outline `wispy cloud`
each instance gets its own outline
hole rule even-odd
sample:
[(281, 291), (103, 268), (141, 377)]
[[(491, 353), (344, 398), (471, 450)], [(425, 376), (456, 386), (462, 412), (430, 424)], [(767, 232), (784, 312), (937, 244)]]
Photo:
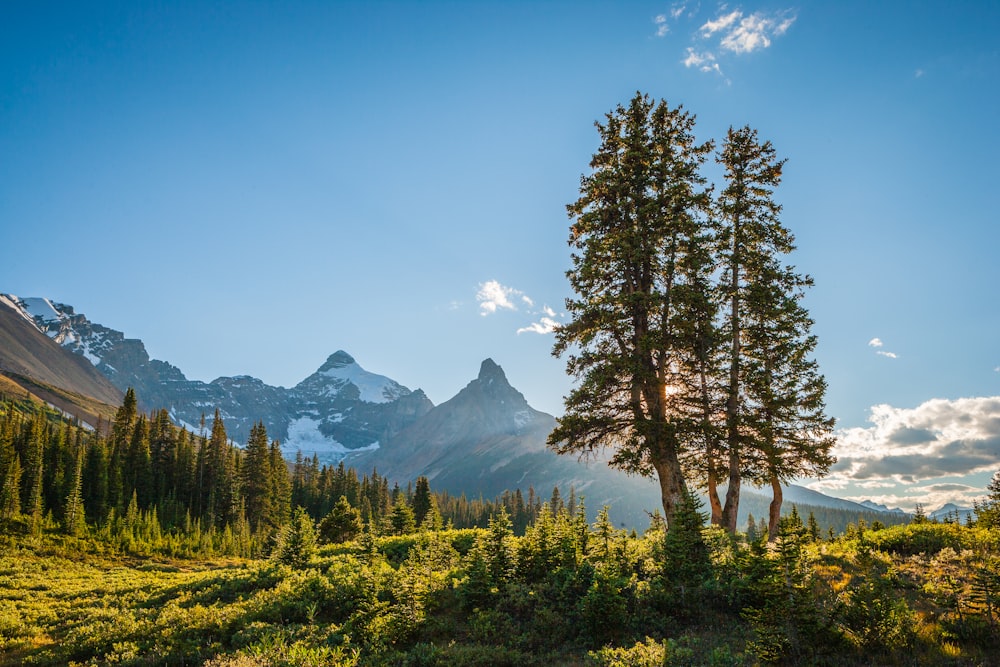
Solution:
[(655, 32), (655, 36), (659, 38), (667, 37), (671, 30), (671, 22), (677, 22), (685, 13), (689, 5), (685, 2), (677, 2), (672, 5), (668, 12), (655, 15), (652, 20), (656, 28)]
[(781, 12), (769, 15), (761, 12), (756, 12), (748, 16), (743, 16), (739, 11), (735, 11), (721, 19), (716, 28), (710, 34), (721, 31), (724, 33), (719, 44), (723, 49), (739, 54), (752, 52), (770, 47), (774, 38), (785, 34), (797, 18), (788, 12)]
[(665, 14), (660, 14), (654, 17), (654, 22), (657, 26), (656, 33), (656, 37), (665, 37), (669, 32), (669, 25), (667, 21), (668, 19)]
[(687, 52), (687, 56), (683, 61), (686, 67), (697, 67), (700, 71), (707, 72), (715, 71), (721, 75), (722, 73), (719, 64), (717, 63), (713, 54), (709, 52), (696, 52), (693, 47), (688, 47)]
[(720, 31), (724, 31), (728, 29), (741, 18), (742, 14), (740, 10), (734, 10), (728, 14), (722, 15), (716, 19), (705, 23), (700, 29), (703, 37), (709, 37)]
[(898, 355), (893, 352), (880, 349), (885, 345), (880, 338), (876, 337), (871, 339), (868, 343), (869, 346), (875, 348), (875, 354), (891, 359), (897, 359)]
[[(775, 39), (786, 34), (797, 19), (796, 13), (791, 9), (772, 12), (760, 11), (746, 14), (739, 8), (732, 9), (722, 4), (715, 17), (701, 23), (692, 34), (693, 43), (687, 47), (682, 62), (686, 68), (695, 68), (703, 72), (713, 72), (724, 77), (720, 61), (721, 55), (726, 53), (738, 55), (748, 54), (770, 47)], [(658, 27), (657, 35), (663, 37), (666, 33), (668, 19), (666, 14), (660, 14), (654, 20)], [(684, 15), (686, 7), (675, 5), (669, 16), (675, 20)]]
[(480, 284), (476, 296), (479, 306), (481, 315), (486, 316), (497, 312), (502, 309), (516, 311), (517, 307), (511, 299), (519, 296), (523, 297), (523, 293), (511, 287), (505, 286), (495, 280), (490, 280)]
[(534, 333), (543, 335), (552, 333), (560, 325), (557, 321), (547, 316), (542, 316), (539, 321), (518, 329), (516, 334), (529, 333)]

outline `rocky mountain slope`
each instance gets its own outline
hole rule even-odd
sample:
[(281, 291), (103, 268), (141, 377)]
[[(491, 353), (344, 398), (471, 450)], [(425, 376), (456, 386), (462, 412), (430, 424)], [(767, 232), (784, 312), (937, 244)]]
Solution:
[(521, 393), (510, 385), (501, 367), (490, 358), (482, 362), (478, 376), (454, 397), (434, 408), (410, 426), (396, 434), (377, 450), (350, 455), (348, 462), (362, 469), (377, 467), (380, 473), (404, 483), (421, 475), (427, 476), (434, 488), (460, 493), (475, 489), (486, 497), (493, 497), (508, 489), (533, 487), (547, 495), (555, 485), (567, 493), (571, 486), (598, 506), (609, 502), (622, 509), (625, 503), (651, 509), (658, 504), (657, 487), (651, 480), (633, 478), (608, 467), (605, 461), (579, 462), (575, 458), (556, 455), (546, 448), (546, 438), (555, 426), (555, 417), (532, 408)]
[(128, 338), (121, 332), (90, 321), (71, 306), (40, 298), (21, 298), (7, 294), (0, 297), (16, 321), (34, 331), (10, 336), (18, 340), (41, 335), (50, 347), (71, 352), (72, 363), (52, 363), (52, 368), (73, 367), (86, 368), (115, 394), (114, 403), (120, 403), (121, 392), (132, 386), (145, 409), (167, 408), (174, 420), (195, 432), (201, 431), (203, 418), (211, 419), (217, 408), (233, 441), (244, 443), (254, 422), (262, 419), (271, 438), (280, 440), (287, 452), (319, 453), (325, 460), (338, 460), (344, 453), (358, 448), (375, 447), (388, 436), (403, 428), (434, 407), (421, 390), (412, 391), (390, 379), (364, 371), (346, 352), (336, 352), (314, 373), (293, 388), (275, 387), (249, 376), (221, 377), (208, 383), (187, 379), (180, 369), (164, 361), (150, 359), (142, 340)]
[(123, 394), (113, 384), (82, 356), (72, 353), (39, 331), (31, 317), (9, 297), (0, 294), (0, 373), (8, 379), (4, 386), (6, 391), (15, 386), (60, 409), (68, 415), (93, 424), (100, 418), (107, 419), (121, 402)]

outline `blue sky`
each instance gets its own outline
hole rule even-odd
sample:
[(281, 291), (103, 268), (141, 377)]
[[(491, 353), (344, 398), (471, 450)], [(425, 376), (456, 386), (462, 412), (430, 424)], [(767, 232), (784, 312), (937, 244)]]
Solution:
[(565, 204), (572, 201), (598, 139), (592, 123), (640, 90), (696, 113), (699, 138), (720, 140), (729, 126), (752, 125), (788, 160), (778, 198), (800, 248), (791, 261), (817, 281), (807, 300), (819, 338), (818, 359), (829, 383), (828, 406), (843, 430), (840, 465), (816, 487), (839, 496), (870, 497), (905, 506), (974, 497), (1000, 463), (1000, 395), (999, 221), (995, 196), (1000, 175), (1000, 4), (983, 2), (691, 3), (643, 2), (92, 3), (7, 2), (0, 5), (0, 291), (67, 302), (96, 321), (143, 339), (152, 356), (170, 361), (194, 379), (250, 373), (272, 384), (295, 385), (338, 349), (348, 350), (364, 367), (425, 391), (436, 404), (448, 399), (474, 377), (486, 356), (498, 362), (534, 407), (557, 414), (570, 383), (551, 351), (550, 323), (561, 321), (569, 258)]

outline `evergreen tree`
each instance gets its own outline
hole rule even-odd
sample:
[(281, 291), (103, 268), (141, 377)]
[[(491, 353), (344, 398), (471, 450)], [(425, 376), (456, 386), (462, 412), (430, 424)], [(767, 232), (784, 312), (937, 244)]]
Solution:
[(32, 533), (38, 533), (41, 529), (41, 523), (43, 515), (43, 465), (45, 445), (47, 430), (43, 411), (38, 411), (31, 422), (25, 449), (25, 462), (23, 475), (24, 499), (22, 505), (24, 513), (28, 516)]
[(0, 521), (8, 521), (19, 517), (21, 513), (20, 488), (22, 473), (19, 455), (14, 454), (12, 461), (6, 467), (3, 478), (0, 483)]
[(308, 565), (316, 550), (316, 540), (314, 522), (303, 507), (297, 507), (294, 512), (292, 520), (281, 529), (278, 534), (276, 544), (272, 553), (272, 559), (295, 568), (302, 568)]
[(259, 421), (252, 426), (244, 452), (241, 473), (241, 486), (245, 510), (252, 530), (256, 531), (265, 527), (270, 528), (279, 524), (275, 519), (272, 505), (273, 493), (273, 485), (270, 453), (267, 433), (263, 422)]
[(412, 501), (412, 507), (415, 521), (418, 526), (423, 525), (426, 517), (431, 512), (434, 501), (430, 491), (429, 481), (425, 476), (421, 476), (417, 479)]
[(83, 474), (83, 495), (86, 516), (93, 522), (102, 521), (108, 513), (108, 485), (109, 475), (105, 441), (99, 437), (91, 439), (87, 451), (85, 467)]
[(352, 540), (360, 534), (363, 529), (363, 523), (359, 510), (351, 506), (345, 495), (341, 495), (340, 498), (331, 510), (322, 520), (319, 525), (319, 537), (322, 542), (340, 543)]
[(289, 520), (291, 511), (292, 484), (289, 473), (288, 466), (283, 457), (280, 445), (277, 441), (272, 441), (269, 450), (271, 479), (270, 498), (270, 504), (272, 512), (271, 521), (275, 526), (281, 526)]
[(128, 496), (135, 492), (140, 506), (144, 508), (152, 504), (153, 486), (151, 460), (149, 441), (149, 424), (145, 416), (141, 414), (137, 416), (124, 461), (124, 468), (122, 472), (123, 488)]
[(1000, 472), (996, 472), (987, 487), (988, 496), (981, 503), (977, 502), (975, 506), (976, 523), (981, 526), (988, 528), (995, 528), (1000, 527)]
[(178, 456), (179, 452), (177, 431), (170, 422), (169, 412), (165, 409), (160, 409), (150, 422), (148, 441), (152, 479), (149, 503), (162, 506), (164, 500), (169, 496), (177, 497), (178, 478), (184, 474), (178, 470)]
[(65, 503), (63, 526), (64, 530), (68, 535), (76, 537), (81, 533), (86, 523), (82, 493), (83, 481), (83, 462), (84, 458), (82, 450), (78, 450), (72, 478), (71, 489)]
[(702, 534), (705, 517), (700, 511), (701, 501), (692, 491), (687, 490), (675, 516), (675, 525), (665, 536), (664, 543), (663, 574), (670, 588), (674, 591), (682, 605), (690, 602), (693, 594), (707, 579), (711, 573), (711, 565), (708, 549)]
[(114, 508), (120, 512), (125, 508), (125, 503), (128, 496), (124, 484), (123, 476), (125, 458), (138, 414), (137, 407), (137, 399), (134, 391), (130, 386), (126, 391), (123, 403), (117, 411), (112, 423), (109, 445), (110, 449), (108, 471), (108, 508)]
[(200, 452), (201, 504), (205, 520), (210, 524), (220, 528), (231, 519), (234, 508), (234, 473), (228, 440), (224, 424), (218, 409), (216, 409), (210, 436)]
[(580, 199), (566, 207), (573, 221), (569, 242), (574, 251), (568, 278), (577, 297), (566, 301), (572, 320), (556, 330), (555, 355), (569, 354), (566, 371), (581, 381), (566, 399), (566, 412), (547, 441), (559, 453), (589, 454), (611, 444), (616, 449), (610, 463), (627, 471), (658, 476), (665, 516), (669, 526), (687, 488), (680, 464), (687, 435), (681, 425), (686, 415), (686, 398), (673, 390), (682, 385), (680, 350), (690, 349), (689, 328), (680, 324), (689, 317), (675, 291), (694, 271), (689, 264), (701, 261), (705, 254), (695, 247), (704, 242), (704, 227), (699, 223), (709, 203), (699, 170), (712, 144), (697, 144), (692, 133), (694, 116), (637, 93), (627, 108), (621, 106), (596, 125), (602, 141), (590, 164), (594, 172), (581, 178)]
[(392, 512), (390, 518), (391, 529), (395, 535), (403, 535), (413, 533), (416, 529), (416, 525), (413, 511), (401, 496), (400, 502), (393, 506)]
[(747, 127), (729, 130), (718, 159), (725, 172), (725, 184), (716, 203), (720, 220), (719, 253), (722, 274), (719, 289), (722, 304), (722, 329), (728, 342), (726, 356), (727, 373), (725, 414), (726, 496), (719, 523), (731, 532), (735, 532), (743, 476), (771, 485), (777, 497), (771, 511), (770, 532), (774, 534), (780, 509), (780, 481), (806, 472), (821, 475), (833, 461), (830, 457), (832, 421), (823, 415), (825, 382), (808, 356), (816, 344), (809, 332), (811, 321), (800, 304), (802, 289), (812, 283), (781, 264), (780, 258), (794, 250), (794, 236), (779, 222), (780, 206), (773, 199), (773, 190), (780, 184), (784, 160), (778, 160), (771, 142), (760, 142), (755, 130)]

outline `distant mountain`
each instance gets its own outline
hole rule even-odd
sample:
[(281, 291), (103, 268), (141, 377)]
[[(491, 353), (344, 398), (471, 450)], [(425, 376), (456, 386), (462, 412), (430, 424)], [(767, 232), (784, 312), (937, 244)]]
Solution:
[(940, 508), (927, 514), (928, 519), (943, 521), (956, 519), (965, 524), (974, 513), (974, 508), (956, 506), (954, 503), (947, 503)]
[(876, 503), (870, 500), (862, 500), (859, 504), (869, 509), (876, 511), (894, 514), (906, 514), (906, 512), (900, 508), (889, 509), (887, 505)]
[[(51, 368), (85, 367), (113, 393), (115, 405), (120, 403), (123, 390), (133, 387), (144, 409), (167, 409), (175, 422), (199, 433), (203, 417), (210, 419), (218, 408), (230, 437), (238, 443), (244, 443), (254, 422), (263, 421), (271, 438), (280, 440), (286, 452), (294, 455), (299, 448), (307, 455), (317, 453), (327, 461), (335, 461), (351, 450), (376, 446), (388, 436), (406, 426), (434, 406), (421, 390), (412, 391), (390, 379), (364, 371), (347, 353), (338, 350), (315, 373), (291, 389), (271, 386), (251, 376), (221, 377), (209, 383), (187, 379), (179, 369), (164, 361), (150, 359), (142, 340), (128, 338), (121, 332), (90, 321), (70, 306), (41, 298), (21, 298), (11, 295), (0, 295), (0, 300), (12, 311), (24, 330), (10, 338), (28, 340), (43, 333), (51, 348), (73, 352), (71, 365), (54, 358)], [(40, 373), (44, 364), (38, 364), (31, 372)]]
[(883, 510), (852, 501), (833, 497), (798, 485), (791, 484), (783, 487), (784, 499), (785, 503), (807, 505), (852, 511), (856, 512), (879, 511)]

